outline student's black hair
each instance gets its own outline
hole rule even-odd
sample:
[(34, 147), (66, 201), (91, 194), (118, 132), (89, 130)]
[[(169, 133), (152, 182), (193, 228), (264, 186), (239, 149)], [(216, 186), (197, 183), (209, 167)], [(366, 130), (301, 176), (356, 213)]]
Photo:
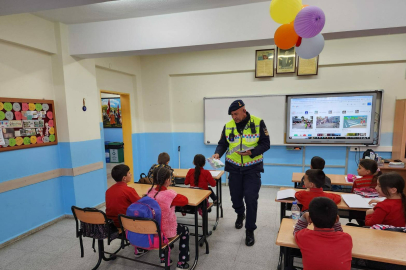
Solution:
[(205, 163), (205, 156), (201, 155), (202, 154), (197, 154), (196, 156), (195, 154), (194, 160), (193, 162), (195, 166), (194, 183), (196, 187), (198, 186), (200, 174), (201, 173), (201, 169), (204, 167)]
[(378, 166), (376, 161), (375, 160), (367, 159), (361, 159), (359, 165), (367, 170), (370, 170), (372, 175), (373, 175), (372, 183), (372, 186), (375, 186), (377, 182), (378, 177), (382, 175), (382, 171), (378, 171)]
[(325, 183), (325, 175), (323, 171), (319, 169), (308, 169), (305, 174), (308, 176), (308, 180), (313, 183), (314, 183), (317, 188), (321, 188)]
[(318, 169), (323, 170), (325, 166), (325, 160), (322, 158), (318, 156), (314, 156), (311, 160), (311, 165), (312, 169)]
[(337, 206), (334, 201), (326, 197), (316, 197), (310, 202), (309, 207), (309, 214), (312, 221), (315, 227), (320, 228), (333, 228), (337, 217), (338, 210)]
[(127, 175), (130, 170), (129, 166), (122, 164), (114, 166), (111, 172), (112, 178), (117, 182), (121, 182), (124, 176), (128, 176)]
[(403, 209), (403, 213), (406, 220), (406, 197), (404, 193), (403, 193), (405, 186), (405, 182), (401, 175), (395, 172), (390, 172), (382, 175), (378, 178), (381, 189), (384, 194), (389, 197), (390, 196), (388, 188), (396, 188), (398, 194), (401, 194)]
[(161, 166), (154, 169), (153, 174), (153, 182), (152, 186), (147, 193), (148, 193), (153, 189), (154, 185), (160, 186), (158, 192), (154, 195), (154, 199), (156, 197), (159, 192), (160, 192), (162, 187), (165, 183), (165, 181), (171, 177), (171, 171), (168, 169), (162, 166)]

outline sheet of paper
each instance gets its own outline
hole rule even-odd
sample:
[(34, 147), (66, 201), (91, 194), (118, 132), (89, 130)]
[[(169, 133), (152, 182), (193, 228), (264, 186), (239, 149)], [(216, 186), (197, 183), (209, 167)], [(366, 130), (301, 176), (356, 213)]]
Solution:
[(295, 193), (297, 192), (293, 189), (287, 189), (285, 190), (281, 190), (277, 192), (277, 200), (289, 198), (295, 198)]
[(374, 206), (375, 205), (370, 205), (368, 204), (370, 200), (375, 199), (382, 201), (386, 198), (379, 197), (381, 198), (363, 198), (362, 196), (355, 194), (344, 194), (343, 193), (342, 198), (345, 202), (350, 208), (373, 208)]
[(210, 171), (210, 172), (212, 176), (212, 177), (216, 177), (223, 171)]
[[(347, 182), (349, 182), (347, 178), (347, 176), (345, 176), (346, 183)], [(357, 179), (363, 177), (361, 176), (356, 176)], [(352, 182), (351, 181), (351, 183), (352, 183)]]
[(3, 132), (0, 128), (0, 145), (5, 145), (5, 141), (3, 136)]

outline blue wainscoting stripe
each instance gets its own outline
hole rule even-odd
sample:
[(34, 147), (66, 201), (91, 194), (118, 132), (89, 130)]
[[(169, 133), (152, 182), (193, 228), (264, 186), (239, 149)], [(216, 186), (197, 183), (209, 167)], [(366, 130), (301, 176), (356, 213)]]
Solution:
[(76, 142), (62, 142), (58, 143), (60, 151), (60, 162), (61, 168), (73, 168), (91, 164), (96, 163), (102, 161), (102, 158), (100, 154), (101, 150), (101, 139), (97, 139), (93, 140), (84, 141)]
[(122, 128), (103, 128), (104, 134), (104, 140), (102, 141), (119, 142), (123, 142), (123, 135)]

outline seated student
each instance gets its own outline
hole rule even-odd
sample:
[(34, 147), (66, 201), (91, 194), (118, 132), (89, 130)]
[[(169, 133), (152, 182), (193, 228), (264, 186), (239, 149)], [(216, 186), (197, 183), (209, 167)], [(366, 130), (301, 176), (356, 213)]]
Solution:
[[(127, 186), (127, 185), (131, 180), (132, 177), (129, 166), (122, 164), (114, 166), (111, 172), (112, 178), (117, 182), (107, 190), (105, 195), (106, 207), (106, 214), (107, 218), (112, 219), (116, 227), (120, 228), (118, 216), (120, 213), (125, 215), (128, 207), (133, 203), (139, 200), (140, 198), (135, 189)], [(139, 257), (147, 253), (149, 251), (140, 248), (139, 247), (135, 253), (135, 257)]]
[(173, 169), (168, 165), (170, 160), (170, 157), (168, 153), (164, 152), (163, 152), (159, 154), (158, 159), (158, 163), (152, 165), (148, 173), (147, 177), (152, 179), (153, 177), (153, 172), (156, 168), (160, 167), (164, 167), (170, 170), (171, 176), (171, 185), (173, 186), (175, 185), (173, 173)]
[(394, 172), (391, 172), (384, 174), (378, 178), (376, 189), (380, 196), (387, 198), (381, 202), (377, 200), (371, 200), (370, 203), (377, 203), (375, 207), (372, 209), (367, 210), (366, 214), (365, 223), (366, 226), (372, 226), (376, 224), (391, 225), (397, 227), (406, 227), (406, 197), (403, 192), (405, 185), (405, 181), (398, 173)]
[[(304, 213), (295, 226), (293, 234), (302, 254), (303, 269), (308, 270), (351, 270), (352, 250), (353, 245), (351, 236), (343, 231), (337, 214), (338, 210), (334, 202), (330, 198), (319, 197), (312, 200), (309, 206), (309, 212)], [(314, 223), (314, 230), (307, 229), (308, 225)]]
[[(318, 156), (314, 156), (311, 160), (311, 163), (310, 168), (312, 169), (316, 169), (323, 170), (325, 165), (325, 160), (322, 158)], [(322, 186), (323, 190), (328, 191), (332, 190), (331, 189), (331, 179), (327, 176), (325, 176), (325, 184)], [(304, 175), (301, 180), (301, 182), (300, 186), (304, 187)]]
[(217, 201), (217, 197), (214, 193), (212, 189), (208, 185), (212, 186), (212, 187), (216, 186), (216, 182), (213, 178), (210, 172), (210, 171), (203, 169), (205, 162), (206, 158), (202, 155), (201, 154), (197, 154), (194, 158), (193, 164), (195, 165), (195, 169), (190, 169), (187, 174), (184, 185), (189, 185), (193, 187), (199, 187), (205, 190), (210, 190), (211, 192), (210, 197), (213, 201), (215, 204)]
[[(162, 217), (161, 221), (162, 231), (167, 238), (172, 238), (180, 234), (179, 247), (179, 259), (176, 270), (189, 269), (189, 264), (187, 263), (189, 260), (189, 232), (188, 227), (177, 223), (177, 218), (175, 212), (175, 206), (184, 206), (188, 204), (188, 199), (184, 196), (176, 193), (175, 191), (167, 189), (171, 182), (171, 176), (169, 168), (159, 167), (153, 171), (153, 184), (147, 195), (157, 201), (161, 208)], [(165, 266), (164, 255), (162, 252), (161, 257), (161, 265)], [(157, 188), (153, 188), (155, 184)]]
[(322, 187), (325, 182), (325, 175), (323, 171), (318, 169), (310, 169), (306, 171), (304, 181), (305, 187), (310, 190), (296, 192), (295, 196), (298, 201), (302, 204), (302, 211), (306, 211), (309, 207), (309, 205), (313, 198), (318, 197), (326, 197), (332, 199), (337, 205), (341, 200), (341, 196), (333, 193), (327, 193), (323, 191)]
[(369, 159), (361, 159), (357, 171), (358, 175), (363, 177), (355, 180), (353, 184), (352, 192), (354, 192), (355, 187), (356, 188), (375, 188), (377, 184), (377, 179), (382, 173), (378, 167), (376, 161)]

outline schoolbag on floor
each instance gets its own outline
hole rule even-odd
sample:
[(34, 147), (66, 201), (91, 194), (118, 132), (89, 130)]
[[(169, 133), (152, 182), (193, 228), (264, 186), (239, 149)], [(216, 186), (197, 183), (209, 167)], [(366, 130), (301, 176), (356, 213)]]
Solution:
[[(153, 219), (157, 222), (160, 229), (161, 229), (161, 209), (157, 201), (147, 196), (142, 198), (136, 202), (132, 204), (127, 208), (126, 215), (130, 217), (137, 217), (144, 218)], [(159, 238), (158, 234), (141, 234), (129, 231), (126, 231), (127, 238), (132, 245), (138, 247), (146, 249), (155, 249), (159, 248)], [(167, 238), (166, 238), (161, 231), (161, 236), (164, 243), (168, 242)]]

